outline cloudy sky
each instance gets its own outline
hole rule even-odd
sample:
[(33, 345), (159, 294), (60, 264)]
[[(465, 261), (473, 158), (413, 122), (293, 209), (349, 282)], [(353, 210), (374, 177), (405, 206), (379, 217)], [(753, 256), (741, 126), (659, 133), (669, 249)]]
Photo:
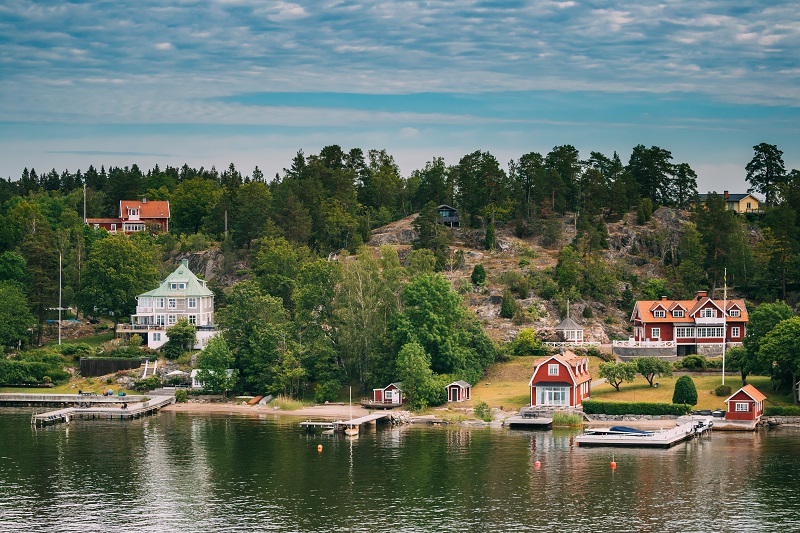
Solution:
[(226, 0), (48, 1), (2, 0), (0, 16), (0, 176), (17, 179), (24, 168), (74, 170), (92, 165), (183, 165), (224, 168), (232, 162), (247, 175), (257, 164), (268, 177), (283, 170), (298, 150), (313, 154), (326, 145), (387, 149), (406, 175), (437, 155), (454, 165), (462, 155), (477, 150), (491, 151), (503, 164), (533, 150), (544, 154), (558, 144), (573, 144), (587, 157), (592, 149), (610, 155), (616, 150), (626, 162), (634, 145), (660, 146), (698, 171), (700, 190), (746, 190), (744, 165), (753, 157), (752, 146), (764, 141), (782, 148), (787, 168), (800, 168), (800, 3), (750, 0), (593, 1), (479, 0), (379, 1), (320, 0), (270, 1)]

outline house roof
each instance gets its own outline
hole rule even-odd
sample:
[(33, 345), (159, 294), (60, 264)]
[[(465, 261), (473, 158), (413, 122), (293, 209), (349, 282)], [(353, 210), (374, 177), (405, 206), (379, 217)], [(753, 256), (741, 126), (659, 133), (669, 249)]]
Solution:
[(128, 219), (128, 209), (139, 209), (139, 215), (140, 219), (157, 218), (170, 218), (170, 212), (169, 201), (160, 201), (120, 200), (120, 217), (124, 219)]
[(750, 397), (753, 401), (757, 402), (761, 402), (766, 400), (766, 396), (755, 388), (753, 385), (749, 384), (738, 390), (728, 398), (724, 401), (727, 403), (733, 398), (741, 392), (745, 394)]
[(582, 330), (584, 329), (573, 320), (571, 318), (567, 317), (560, 323), (555, 327), (555, 331), (576, 330)]
[(468, 388), (472, 386), (468, 383), (462, 380), (457, 380), (446, 386), (449, 387), (453, 385), (456, 385), (462, 388)]
[(87, 218), (86, 221), (87, 224), (100, 223), (122, 223), (122, 219), (118, 218)]
[(398, 390), (402, 392), (402, 382), (394, 382), (382, 388), (377, 390), (385, 390), (393, 386)]
[[(205, 281), (199, 280), (191, 271), (188, 266), (188, 261), (182, 259), (181, 263), (157, 288), (139, 295), (139, 297), (188, 297), (186, 296), (197, 297), (212, 296), (215, 294), (211, 290), (206, 287)], [(170, 282), (182, 282), (186, 283), (186, 288), (182, 290), (175, 290), (170, 288)]]
[(567, 368), (575, 386), (591, 380), (591, 377), (588, 371), (588, 363), (586, 371), (578, 373), (577, 369), (579, 365), (586, 361), (586, 357), (580, 357), (571, 351), (567, 350), (562, 354), (558, 354), (538, 359), (534, 363), (534, 372), (529, 382), (529, 386), (533, 386), (533, 381), (539, 369), (548, 363), (554, 360)]
[(453, 207), (446, 204), (442, 204), (437, 207), (437, 210), (446, 209), (457, 211), (457, 209)]
[[(744, 299), (732, 299), (725, 302), (721, 299), (712, 299), (706, 296), (699, 296), (691, 300), (641, 300), (636, 302), (631, 318), (633, 320), (637, 318), (637, 313), (642, 322), (649, 323), (695, 323), (695, 314), (710, 303), (721, 311), (725, 303), (727, 314), (734, 308), (740, 310), (740, 317), (734, 317), (727, 316), (726, 320), (730, 322), (748, 322), (748, 315)], [(683, 317), (672, 317), (672, 310), (680, 306), (686, 311)], [(664, 318), (656, 318), (652, 312), (659, 309), (669, 310)]]
[(749, 193), (728, 193), (727, 197), (722, 194), (716, 193), (710, 194), (699, 194), (698, 196), (701, 201), (705, 201), (711, 196), (719, 196), (729, 202), (734, 201), (740, 201), (748, 197), (750, 197), (759, 202), (758, 198)]

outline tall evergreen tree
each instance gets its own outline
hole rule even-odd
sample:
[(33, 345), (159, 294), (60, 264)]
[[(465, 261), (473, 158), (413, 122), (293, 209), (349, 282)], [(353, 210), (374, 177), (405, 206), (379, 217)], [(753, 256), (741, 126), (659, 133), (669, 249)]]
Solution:
[(755, 155), (746, 166), (746, 181), (751, 184), (747, 192), (757, 192), (765, 195), (765, 202), (768, 207), (778, 202), (779, 187), (785, 180), (786, 172), (782, 156), (783, 152), (774, 145), (761, 143), (753, 147)]

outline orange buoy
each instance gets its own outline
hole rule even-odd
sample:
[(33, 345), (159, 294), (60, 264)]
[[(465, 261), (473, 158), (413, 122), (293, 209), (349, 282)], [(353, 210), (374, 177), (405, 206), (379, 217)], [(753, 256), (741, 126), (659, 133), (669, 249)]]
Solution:
[(616, 469), (617, 465), (618, 464), (614, 461), (613, 460), (610, 464), (611, 469), (614, 470)]
[(534, 464), (536, 470), (539, 470), (541, 466), (541, 465), (540, 461), (536, 460)]
[(320, 444), (317, 446), (317, 450), (320, 454), (323, 450), (323, 448), (322, 444)]

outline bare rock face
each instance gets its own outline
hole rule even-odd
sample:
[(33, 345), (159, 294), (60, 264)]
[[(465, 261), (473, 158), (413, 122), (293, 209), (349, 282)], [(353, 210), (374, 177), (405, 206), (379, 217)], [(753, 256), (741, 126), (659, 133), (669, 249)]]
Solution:
[(368, 245), (377, 247), (389, 244), (409, 244), (418, 236), (413, 228), (413, 220), (417, 218), (418, 214), (415, 214), (382, 227), (373, 230)]

